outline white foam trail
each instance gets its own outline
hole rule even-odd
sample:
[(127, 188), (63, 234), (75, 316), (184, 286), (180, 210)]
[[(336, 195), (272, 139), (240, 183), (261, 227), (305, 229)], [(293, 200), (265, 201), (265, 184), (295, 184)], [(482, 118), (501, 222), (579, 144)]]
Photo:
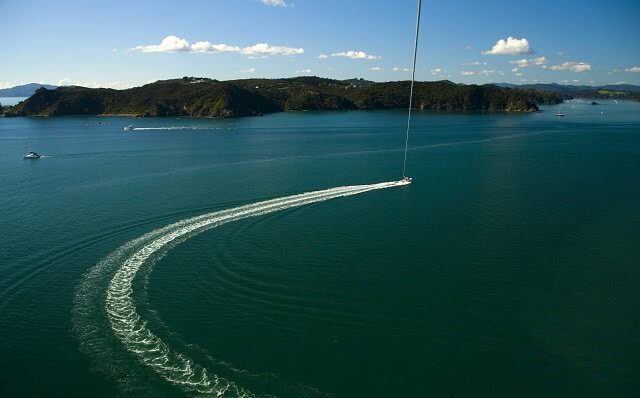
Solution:
[(131, 130), (136, 131), (159, 130), (231, 130), (231, 127), (209, 127), (187, 126), (170, 126), (168, 127), (135, 127)]
[(230, 222), (345, 196), (349, 196), (375, 190), (407, 185), (407, 181), (395, 181), (368, 185), (346, 186), (283, 197), (210, 213), (180, 221), (165, 227), (153, 231), (124, 245), (120, 250), (130, 246), (134, 241), (143, 245), (124, 261), (113, 277), (107, 289), (106, 308), (113, 332), (129, 351), (135, 354), (143, 363), (151, 368), (163, 378), (190, 391), (205, 394), (247, 396), (255, 395), (230, 381), (214, 375), (209, 375), (206, 369), (195, 364), (188, 358), (182, 354), (173, 350), (147, 327), (145, 322), (137, 312), (133, 296), (133, 282), (136, 274), (146, 261), (156, 253), (170, 244), (182, 241), (204, 231)]

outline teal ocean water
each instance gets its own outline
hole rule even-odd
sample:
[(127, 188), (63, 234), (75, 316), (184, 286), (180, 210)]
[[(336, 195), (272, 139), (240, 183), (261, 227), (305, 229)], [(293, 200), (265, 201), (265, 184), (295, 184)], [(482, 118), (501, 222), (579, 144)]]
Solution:
[[(640, 103), (604, 102), (598, 107), (576, 101), (562, 106), (565, 118), (554, 118), (555, 106), (534, 114), (457, 114), (417, 112), (407, 168), (415, 183), (408, 186), (371, 185), (400, 179), (405, 112), (299, 112), (229, 120), (72, 117), (68, 118), (0, 118), (0, 396), (191, 396), (200, 395), (306, 397), (459, 396), (639, 396), (640, 379)], [(27, 142), (44, 157), (34, 162), (20, 159)], [(130, 123), (140, 129), (123, 132)]]

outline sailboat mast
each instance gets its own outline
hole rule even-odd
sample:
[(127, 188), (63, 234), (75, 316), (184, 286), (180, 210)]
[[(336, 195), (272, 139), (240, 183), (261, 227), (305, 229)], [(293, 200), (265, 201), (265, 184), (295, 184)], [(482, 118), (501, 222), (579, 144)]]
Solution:
[(418, 6), (416, 22), (416, 28), (414, 48), (413, 59), (412, 75), (410, 92), (408, 112), (406, 135), (405, 144), (404, 157), (402, 177), (405, 179), (406, 175), (407, 153), (408, 147), (409, 134), (411, 122), (411, 117), (413, 97), (414, 86), (415, 80), (416, 64), (419, 34), (421, 14), (421, 6), (422, 0), (418, 0)]

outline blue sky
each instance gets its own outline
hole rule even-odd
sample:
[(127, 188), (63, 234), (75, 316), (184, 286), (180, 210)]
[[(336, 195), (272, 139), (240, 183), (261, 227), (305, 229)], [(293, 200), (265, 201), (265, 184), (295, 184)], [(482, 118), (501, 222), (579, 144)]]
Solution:
[[(0, 88), (33, 81), (57, 84), (75, 84), (123, 88), (161, 79), (189, 76), (201, 76), (224, 80), (251, 77), (284, 77), (311, 75), (341, 79), (359, 77), (379, 81), (408, 79), (411, 58), (416, 7), (416, 0), (284, 0), (114, 1), (94, 2), (84, 1), (0, 0)], [(553, 82), (572, 84), (640, 83), (640, 0), (554, 0), (518, 1), (424, 0), (423, 15), (417, 74), (419, 80), (449, 80), (465, 83), (507, 82), (516, 83)]]

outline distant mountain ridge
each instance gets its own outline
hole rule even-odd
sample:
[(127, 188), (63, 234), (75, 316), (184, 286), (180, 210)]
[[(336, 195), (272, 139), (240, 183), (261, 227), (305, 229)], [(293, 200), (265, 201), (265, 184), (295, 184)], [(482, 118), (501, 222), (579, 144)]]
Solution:
[(30, 83), (22, 85), (4, 89), (0, 89), (0, 97), (29, 97), (33, 95), (37, 89), (43, 87), (50, 90), (58, 88), (54, 85), (36, 83)]
[[(40, 87), (32, 97), (15, 106), (5, 109), (5, 116), (47, 116), (120, 114), (155, 117), (170, 116), (219, 117), (249, 116), (282, 111), (319, 110), (371, 110), (405, 108), (408, 104), (410, 81), (402, 81), (378, 83), (359, 79), (337, 80), (309, 76), (284, 79), (248, 79), (227, 81), (190, 77), (161, 81), (125, 90), (97, 89), (78, 87), (62, 87), (52, 90)], [(557, 94), (531, 90), (503, 88), (495, 86), (461, 85), (446, 81), (434, 82), (416, 82), (413, 106), (418, 108), (451, 111), (490, 111), (529, 112), (538, 111), (538, 103), (558, 103), (562, 100)]]
[(507, 83), (494, 83), (496, 86), (509, 88), (532, 89), (560, 94), (566, 97), (597, 98), (621, 98), (640, 99), (640, 86), (625, 84), (595, 86), (579, 85), (563, 85), (555, 83), (545, 84), (546, 83), (528, 84), (519, 85)]

